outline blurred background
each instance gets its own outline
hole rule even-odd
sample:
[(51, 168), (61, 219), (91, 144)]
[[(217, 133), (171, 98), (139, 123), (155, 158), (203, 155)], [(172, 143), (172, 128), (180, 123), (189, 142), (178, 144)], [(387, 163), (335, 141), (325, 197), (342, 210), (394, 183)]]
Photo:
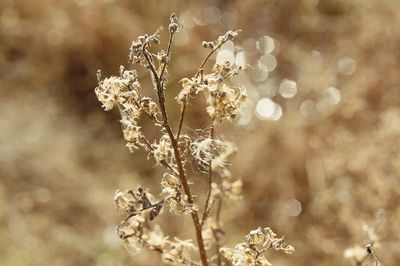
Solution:
[[(194, 73), (207, 51), (200, 46), (203, 40), (209, 41), (231, 29), (243, 29), (236, 42), (226, 44), (213, 60), (227, 60), (247, 68), (236, 79), (247, 87), (249, 98), (248, 107), (243, 109), (233, 125), (225, 125), (216, 129), (220, 136), (237, 143), (239, 150), (232, 163), (233, 174), (244, 179), (244, 201), (224, 208), (225, 234), (222, 243), (231, 247), (242, 241), (245, 234), (259, 226), (269, 226), (297, 249), (293, 255), (269, 253), (267, 257), (274, 265), (355, 265), (352, 261), (344, 257), (345, 250), (356, 245), (364, 246), (369, 241), (364, 224), (372, 225), (380, 217), (380, 224), (375, 228), (379, 243), (376, 247), (376, 255), (383, 265), (396, 265), (399, 260), (400, 174), (400, 0), (298, 0), (215, 1), (41, 0), (1, 0), (0, 5), (0, 244), (0, 265), (159, 265), (158, 255), (146, 251), (140, 256), (130, 257), (114, 231), (121, 218), (114, 206), (113, 197), (116, 189), (128, 189), (140, 184), (157, 193), (162, 172), (141, 152), (130, 154), (123, 140), (117, 113), (104, 113), (94, 93), (97, 69), (101, 68), (104, 76), (117, 75), (120, 63), (127, 66), (127, 55), (131, 42), (139, 35), (153, 32), (160, 24), (167, 25), (169, 15), (174, 11), (185, 25), (175, 40), (169, 82), (169, 115), (176, 118), (179, 111), (172, 98), (179, 92), (179, 80)], [(193, 232), (190, 222), (181, 220), (165, 213), (157, 221), (171, 234), (190, 236)], [(206, 114), (191, 105), (187, 118), (189, 127), (206, 128), (208, 119)], [(142, 74), (143, 88), (151, 88), (147, 76)], [(163, 31), (164, 45), (168, 34)]]

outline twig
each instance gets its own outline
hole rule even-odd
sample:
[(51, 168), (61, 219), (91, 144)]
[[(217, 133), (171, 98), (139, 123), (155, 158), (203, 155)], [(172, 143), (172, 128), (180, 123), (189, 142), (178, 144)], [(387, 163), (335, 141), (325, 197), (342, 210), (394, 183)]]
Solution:
[[(197, 78), (201, 73), (201, 80), (203, 80), (203, 69), (209, 58), (225, 43), (230, 39), (227, 38), (225, 39), (223, 39), (219, 45), (213, 48), (209, 54), (204, 58), (197, 71), (194, 77)], [(178, 126), (177, 136), (178, 141), (182, 127), (183, 121), (186, 108), (186, 100), (181, 111), (179, 127)], [(168, 52), (170, 48), (170, 43), (172, 39), (172, 37), (170, 34), (170, 40), (168, 46)], [(164, 64), (164, 67), (165, 69), (166, 64)], [(164, 69), (163, 69), (162, 74), (164, 71)]]
[[(212, 190), (213, 175), (212, 166), (212, 156), (209, 161), (209, 169), (208, 174), (209, 172), (208, 188), (208, 192), (204, 209), (202, 219), (201, 225), (203, 226), (209, 212), (211, 208), (209, 208), (210, 202), (209, 203)], [(214, 137), (214, 120), (212, 120), (211, 125), (209, 137), (210, 137), (211, 141), (213, 141)], [(212, 143), (210, 149), (213, 149)]]
[[(192, 205), (194, 202), (183, 165), (179, 148), (177, 140), (174, 135), (171, 128), (168, 118), (165, 105), (165, 101), (164, 90), (163, 84), (158, 75), (153, 63), (149, 57), (147, 49), (146, 48), (148, 43), (144, 43), (142, 48), (143, 54), (148, 64), (156, 84), (157, 94), (160, 107), (164, 123), (163, 125), (169, 137), (174, 151), (175, 161), (176, 161), (180, 180), (187, 198), (188, 203)], [(200, 256), (203, 266), (208, 266), (207, 255), (205, 250), (204, 241), (202, 236), (201, 227), (197, 211), (193, 210), (191, 213), (192, 218), (195, 228), (199, 251)]]
[(155, 80), (156, 85), (157, 87), (160, 82), (159, 83), (159, 78), (153, 62), (149, 55), (149, 54), (146, 48), (148, 43), (149, 42), (145, 42), (143, 45), (142, 50), (144, 57), (148, 64), (154, 80)]
[(160, 78), (163, 83), (163, 88), (164, 86), (164, 76), (167, 65), (169, 63), (170, 59), (171, 50), (172, 44), (173, 32), (169, 32), (169, 35), (168, 46), (165, 61), (163, 65), (163, 67), (160, 74)]
[(179, 123), (178, 130), (177, 129), (176, 139), (179, 140), (180, 135), (182, 128), (183, 124), (184, 116), (186, 109), (186, 100), (184, 100), (183, 105), (181, 111)]
[(209, 54), (205, 57), (200, 66), (198, 69), (198, 70), (195, 75), (195, 77), (198, 77), (199, 74), (203, 72), (203, 68), (208, 60), (222, 45), (228, 41), (228, 39), (224, 39), (219, 45), (213, 48)]

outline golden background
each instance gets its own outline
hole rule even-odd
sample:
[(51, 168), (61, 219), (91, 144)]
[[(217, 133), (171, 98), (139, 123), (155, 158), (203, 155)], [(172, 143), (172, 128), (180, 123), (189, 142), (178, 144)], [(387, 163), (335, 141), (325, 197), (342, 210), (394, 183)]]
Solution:
[[(377, 215), (384, 217), (375, 230), (381, 241), (375, 253), (383, 265), (395, 265), (399, 262), (400, 180), (400, 2), (396, 0), (333, 0), (203, 1), (31, 0), (1, 0), (0, 6), (0, 265), (159, 265), (158, 255), (149, 251), (131, 258), (114, 231), (121, 218), (114, 206), (113, 197), (116, 189), (130, 189), (139, 184), (158, 192), (162, 173), (143, 152), (129, 153), (121, 134), (118, 113), (104, 113), (94, 93), (97, 69), (101, 68), (104, 76), (117, 74), (120, 64), (127, 65), (127, 55), (131, 42), (139, 35), (153, 32), (160, 24), (167, 25), (169, 15), (174, 11), (184, 22), (184, 28), (177, 36), (170, 70), (168, 107), (172, 118), (177, 118), (179, 110), (173, 99), (179, 90), (179, 80), (194, 73), (207, 52), (200, 44), (204, 40), (211, 40), (231, 29), (243, 29), (235, 42), (246, 53), (249, 66), (242, 76), (251, 100), (247, 120), (240, 125), (225, 125), (216, 129), (219, 135), (238, 144), (239, 150), (232, 162), (233, 174), (244, 179), (244, 200), (238, 204), (224, 206), (223, 215), (226, 233), (222, 243), (231, 247), (242, 241), (245, 234), (259, 226), (269, 226), (297, 249), (293, 255), (268, 253), (267, 257), (275, 265), (355, 265), (343, 256), (345, 250), (356, 244), (368, 244), (362, 223), (372, 225)], [(277, 68), (266, 76), (254, 67), (262, 55), (255, 44), (264, 36), (270, 36), (276, 44), (272, 54), (277, 61)], [(171, 234), (189, 238), (193, 233), (190, 221), (164, 213), (157, 220)], [(258, 100), (269, 97), (281, 107), (282, 115), (265, 121), (253, 113)], [(208, 119), (202, 109), (190, 106), (186, 126), (193, 128), (206, 128)], [(294, 80), (297, 85), (297, 94), (291, 98), (283, 98), (278, 88), (282, 79)], [(152, 91), (147, 78), (143, 76), (143, 88)], [(196, 179), (199, 184), (205, 185), (206, 180)], [(162, 36), (166, 45), (166, 31)]]

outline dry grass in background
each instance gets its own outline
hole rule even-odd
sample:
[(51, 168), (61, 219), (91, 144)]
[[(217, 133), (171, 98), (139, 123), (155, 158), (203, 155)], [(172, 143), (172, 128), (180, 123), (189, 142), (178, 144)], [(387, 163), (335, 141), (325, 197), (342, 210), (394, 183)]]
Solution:
[[(399, 22), (400, 4), (397, 0), (375, 1), (305, 0), (170, 2), (150, 1), (15, 1), (0, 2), (0, 129), (0, 208), (1, 240), (0, 263), (7, 265), (158, 265), (158, 259), (148, 252), (133, 260), (125, 251), (114, 233), (119, 218), (111, 201), (116, 188), (134, 187), (138, 182), (147, 187), (157, 187), (160, 173), (143, 155), (127, 153), (121, 136), (117, 114), (108, 116), (101, 111), (93, 91), (96, 81), (96, 70), (101, 67), (106, 75), (113, 73), (126, 58), (127, 48), (136, 36), (152, 31), (174, 12), (193, 24), (182, 35), (175, 54), (179, 54), (170, 70), (176, 78), (172, 84), (193, 72), (203, 54), (194, 52), (201, 40), (210, 40), (231, 28), (243, 29), (240, 39), (249, 64), (255, 66), (261, 55), (254, 43), (266, 34), (275, 40), (276, 69), (265, 79), (265, 74), (250, 70), (240, 79), (247, 87), (253, 106), (250, 110), (251, 119), (242, 126), (224, 129), (227, 139), (235, 140), (240, 150), (233, 163), (233, 173), (243, 178), (246, 201), (226, 212), (224, 219), (229, 234), (223, 239), (227, 245), (240, 242), (249, 229), (265, 223), (287, 236), (296, 248), (296, 253), (291, 256), (271, 256), (269, 260), (277, 265), (356, 265), (352, 260), (344, 257), (345, 250), (356, 245), (365, 246), (370, 240), (363, 223), (372, 226), (379, 215), (381, 221), (376, 228), (379, 244), (374, 246), (376, 255), (382, 265), (395, 265), (398, 260), (399, 180), (400, 81)], [(258, 101), (267, 97), (281, 106), (282, 114), (277, 121), (261, 120), (253, 114)], [(283, 98), (278, 89), (282, 79), (294, 80), (297, 85), (297, 94), (292, 98)], [(169, 233), (191, 234), (189, 223), (170, 223)], [(206, 124), (207, 118), (193, 109), (187, 121)], [(218, 21), (205, 15), (218, 8)], [(374, 261), (371, 257), (366, 263), (373, 265)]]

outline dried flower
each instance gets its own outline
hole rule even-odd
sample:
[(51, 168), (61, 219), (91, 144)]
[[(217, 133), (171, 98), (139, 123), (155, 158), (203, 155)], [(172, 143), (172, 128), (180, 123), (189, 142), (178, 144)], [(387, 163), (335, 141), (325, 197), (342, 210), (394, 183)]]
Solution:
[(194, 211), (198, 208), (196, 205), (192, 204), (187, 201), (187, 196), (183, 193), (181, 184), (178, 177), (170, 173), (165, 173), (161, 182), (162, 190), (162, 194), (164, 197), (165, 203), (169, 208), (171, 213), (176, 214), (189, 214)]
[(227, 164), (228, 159), (233, 153), (237, 151), (237, 147), (231, 142), (208, 138), (200, 138), (191, 143), (190, 149), (193, 157), (197, 160), (200, 166), (204, 168), (208, 166), (211, 160), (212, 164), (213, 170), (217, 170), (219, 168), (225, 168)]
[(187, 258), (192, 251), (196, 250), (196, 246), (193, 244), (191, 240), (179, 240), (181, 239), (175, 237), (174, 240), (169, 242), (170, 247), (168, 251), (163, 254), (162, 258), (164, 263), (168, 265), (192, 265), (193, 263), (189, 260)]
[(244, 243), (240, 243), (234, 247), (234, 249), (225, 248), (221, 248), (221, 252), (225, 258), (229, 260), (234, 266), (251, 266), (255, 265), (260, 266), (268, 266), (273, 265), (263, 256), (259, 256), (256, 251), (250, 248)]
[(174, 159), (173, 158), (173, 149), (169, 138), (168, 135), (164, 135), (160, 138), (159, 143), (154, 142), (151, 146), (152, 148), (151, 155), (153, 156), (157, 163), (166, 162), (170, 163), (172, 164)]
[(260, 227), (254, 230), (250, 231), (249, 235), (246, 236), (246, 240), (247, 240), (249, 244), (254, 245), (262, 245), (265, 243), (266, 237), (262, 229)]
[[(199, 252), (201, 263), (205, 266), (214, 261), (213, 257), (208, 257), (206, 252), (212, 252), (211, 246), (216, 248), (215, 256), (221, 261), (221, 253), (235, 265), (271, 265), (262, 254), (268, 249), (281, 250), (287, 253), (294, 251), (293, 247), (285, 244), (284, 238), (279, 238), (268, 228), (252, 230), (246, 238), (246, 242), (236, 245), (234, 249), (223, 248), (219, 250), (222, 233), (219, 206), (215, 218), (210, 216), (217, 201), (220, 207), (223, 199), (240, 200), (243, 183), (240, 179), (233, 178), (228, 168), (230, 157), (238, 150), (233, 143), (219, 139), (214, 133), (214, 123), (233, 120), (238, 109), (243, 106), (247, 96), (243, 86), (233, 84), (231, 78), (239, 73), (242, 67), (234, 67), (228, 62), (214, 65), (211, 73), (205, 74), (203, 67), (212, 54), (228, 41), (233, 40), (239, 31), (229, 31), (212, 42), (203, 42), (203, 46), (211, 50), (208, 56), (203, 60), (197, 73), (193, 77), (181, 79), (182, 89), (176, 97), (178, 104), (182, 105), (178, 131), (174, 133), (167, 114), (165, 103), (166, 86), (171, 53), (173, 35), (180, 30), (181, 26), (176, 15), (172, 13), (168, 27), (169, 35), (167, 50), (149, 51), (153, 44), (159, 44), (161, 27), (153, 34), (140, 36), (130, 45), (129, 62), (148, 71), (154, 86), (156, 101), (149, 97), (142, 96), (141, 86), (135, 70), (127, 70), (120, 65), (119, 77), (112, 76), (101, 80), (101, 71), (97, 72), (98, 84), (94, 91), (105, 110), (110, 111), (116, 106), (120, 114), (123, 135), (130, 152), (142, 148), (155, 160), (157, 165), (164, 167), (166, 171), (161, 180), (161, 200), (157, 200), (151, 193), (140, 187), (122, 192), (117, 190), (114, 200), (117, 207), (126, 216), (117, 228), (118, 234), (131, 254), (138, 254), (143, 247), (161, 253), (163, 263), (169, 265), (198, 265), (198, 262), (191, 260), (191, 254), (195, 251)], [(181, 240), (176, 237), (172, 240), (164, 234), (160, 227), (151, 223), (160, 213), (165, 204), (172, 214), (190, 214), (196, 231), (197, 246), (190, 240)], [(205, 96), (207, 112), (211, 118), (211, 126), (208, 133), (195, 137), (182, 133), (184, 114), (188, 101), (200, 93)], [(186, 169), (188, 162), (194, 162), (196, 169), (208, 174), (208, 188), (206, 201), (202, 217), (199, 216), (199, 208), (195, 202), (196, 197), (191, 192), (191, 183)], [(147, 116), (160, 132), (160, 137), (151, 142), (147, 139), (138, 121), (142, 115)]]
[[(159, 27), (155, 33), (151, 35), (150, 36), (146, 34), (141, 36), (139, 36), (137, 40), (132, 42), (132, 44), (130, 48), (129, 57), (129, 62), (134, 63), (143, 63), (145, 60), (143, 52), (144, 49), (143, 49), (146, 45), (157, 44), (161, 41), (159, 39), (159, 35), (160, 31), (164, 28), (160, 27)], [(145, 68), (146, 67), (148, 65), (144, 64)]]
[(155, 225), (154, 228), (145, 235), (143, 237), (144, 240), (149, 244), (151, 249), (154, 249), (165, 250), (169, 244), (168, 240), (168, 236), (165, 236), (159, 225)]
[(241, 30), (237, 30), (235, 31), (229, 30), (229, 31), (225, 33), (226, 34), (220, 36), (214, 41), (210, 42), (204, 41), (203, 40), (202, 45), (204, 48), (208, 48), (213, 50), (216, 49), (221, 46), (226, 42), (229, 40), (233, 41), (240, 31)]
[(216, 64), (213, 69), (213, 73), (205, 76), (204, 81), (207, 85), (205, 91), (207, 110), (212, 119), (218, 121), (231, 120), (236, 117), (236, 112), (245, 102), (247, 95), (244, 87), (240, 85), (236, 87), (228, 86), (225, 80), (230, 77), (238, 74), (241, 68), (232, 68), (229, 62), (224, 63), (226, 64)]
[(237, 75), (241, 69), (240, 67), (232, 68), (229, 62), (225, 62), (225, 64), (217, 64), (215, 65), (211, 74), (205, 75), (203, 79), (196, 77), (190, 79), (186, 78), (181, 80), (182, 86), (183, 87), (177, 97), (178, 103), (183, 104), (188, 99), (195, 96), (200, 92), (204, 92), (206, 98), (207, 108), (206, 110), (213, 120), (218, 121), (232, 120), (236, 116), (236, 112), (245, 102), (247, 95), (243, 86), (239, 85), (235, 87), (228, 86), (226, 82), (227, 78)]
[(262, 254), (266, 252), (267, 250), (272, 249), (277, 251), (281, 250), (288, 254), (294, 253), (294, 248), (290, 245), (285, 245), (284, 237), (278, 239), (277, 236), (269, 227), (263, 229), (259, 227), (256, 229), (251, 231), (246, 237), (246, 242), (240, 243), (234, 247), (234, 249), (225, 248), (221, 248), (221, 251), (224, 256), (236, 266), (243, 265), (272, 265)]
[(179, 31), (181, 27), (180, 22), (179, 24), (178, 19), (176, 15), (176, 14), (172, 13), (170, 17), (169, 32), (173, 34), (174, 33)]
[(127, 80), (123, 80), (117, 77), (109, 77), (111, 78), (107, 78), (98, 85), (100, 86), (95, 89), (95, 91), (97, 96), (100, 102), (102, 103), (105, 110), (106, 111), (112, 110), (116, 103), (120, 92), (128, 86)]
[(148, 97), (143, 97), (140, 101), (140, 106), (145, 113), (149, 116), (155, 119), (159, 111), (158, 105), (150, 98)]

